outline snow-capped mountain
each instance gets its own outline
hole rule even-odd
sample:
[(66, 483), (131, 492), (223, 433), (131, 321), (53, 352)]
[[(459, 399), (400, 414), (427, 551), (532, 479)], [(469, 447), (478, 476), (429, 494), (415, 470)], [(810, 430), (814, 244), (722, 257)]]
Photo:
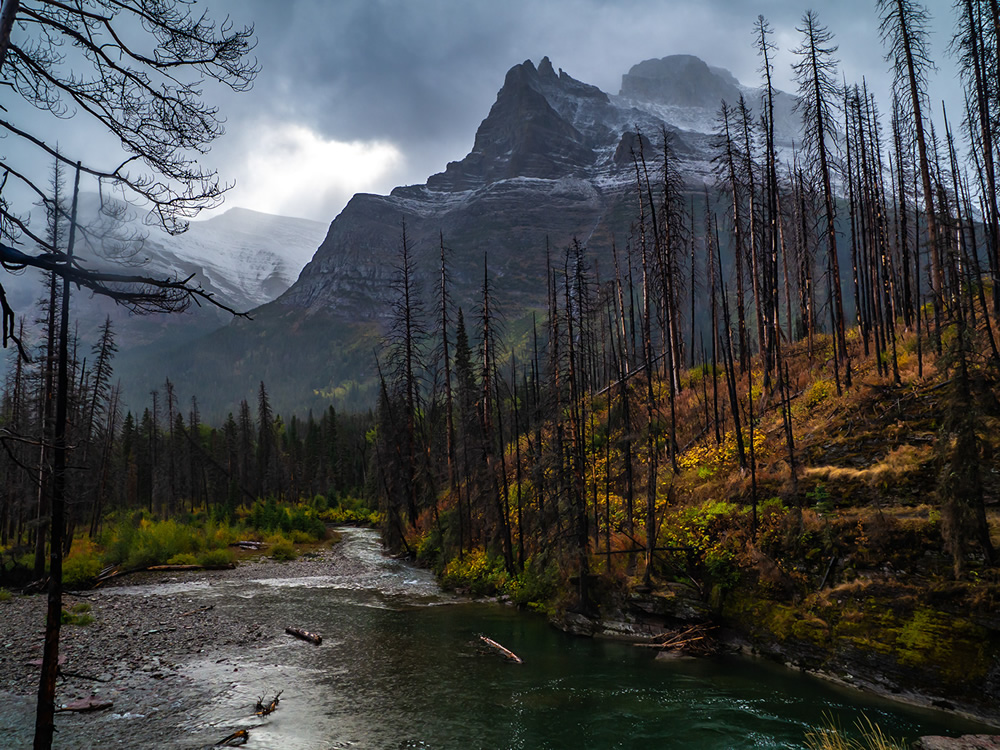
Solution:
[[(80, 195), (75, 253), (85, 266), (158, 278), (192, 276), (192, 284), (201, 286), (223, 304), (239, 311), (247, 311), (269, 302), (288, 289), (326, 235), (327, 225), (314, 221), (266, 214), (236, 207), (206, 220), (193, 222), (185, 233), (173, 236), (145, 225), (139, 212), (119, 202), (101, 198), (94, 192)], [(128, 345), (154, 342), (164, 331), (184, 328), (207, 331), (229, 320), (211, 306), (193, 307), (181, 316), (156, 315), (147, 317), (132, 316), (109, 300), (80, 290), (72, 298), (73, 319), (84, 340), (110, 314), (115, 322), (121, 343)], [(25, 312), (42, 293), (39, 273), (28, 271), (16, 276), (4, 276), (4, 286), (16, 309)], [(38, 232), (46, 224), (41, 209), (36, 209), (31, 218), (32, 231)]]
[[(280, 297), (253, 312), (254, 321), (237, 320), (201, 340), (160, 355), (158, 365), (144, 367), (158, 378), (143, 386), (145, 394), (167, 374), (178, 387), (197, 394), (204, 408), (223, 413), (254, 393), (264, 379), (277, 411), (324, 407), (330, 394), (354, 394), (354, 406), (373, 400), (363, 389), (375, 381), (374, 350), (392, 308), (394, 279), (404, 228), (424, 300), (432, 300), (439, 272), (440, 238), (448, 248), (452, 300), (470, 316), (477, 307), (486, 262), (497, 301), (510, 321), (529, 320), (532, 311), (545, 310), (547, 248), (557, 264), (565, 248), (578, 239), (605, 275), (610, 267), (612, 242), (623, 248), (636, 215), (634, 149), (645, 143), (647, 158), (658, 162), (661, 133), (669, 133), (678, 169), (698, 198), (713, 181), (713, 134), (722, 100), (734, 107), (742, 94), (757, 119), (760, 115), (762, 90), (744, 86), (729, 73), (684, 54), (639, 63), (623, 76), (621, 91), (613, 96), (555, 69), (547, 57), (536, 66), (529, 60), (510, 68), (491, 110), (478, 129), (471, 153), (420, 185), (397, 187), (388, 195), (356, 194), (332, 224), (322, 244), (294, 283)], [(778, 93), (775, 106), (776, 141), (787, 148), (799, 137), (791, 95)]]
[[(763, 91), (741, 85), (727, 70), (712, 68), (694, 56), (678, 55), (639, 63), (623, 76), (620, 94), (613, 96), (555, 69), (547, 57), (537, 67), (529, 60), (511, 68), (491, 110), (478, 129), (471, 153), (420, 185), (396, 188), (389, 196), (357, 194), (333, 223), (326, 239), (297, 282), (277, 301), (280, 306), (318, 309), (353, 318), (383, 316), (389, 308), (392, 261), (398, 251), (403, 221), (408, 239), (430, 279), (441, 233), (454, 254), (456, 288), (471, 295), (481, 282), (481, 261), (486, 253), (510, 304), (523, 310), (545, 297), (535, 280), (543, 277), (546, 240), (558, 252), (575, 238), (586, 245), (594, 258), (609, 258), (613, 238), (624, 241), (633, 218), (629, 196), (636, 186), (632, 156), (638, 132), (651, 144), (667, 131), (680, 169), (692, 191), (714, 183), (712, 141), (722, 100), (735, 107), (741, 95), (758, 118)], [(776, 142), (788, 148), (799, 135), (791, 96), (778, 92), (775, 101)], [(645, 157), (654, 163), (659, 156), (652, 147)]]
[(249, 310), (271, 301), (291, 286), (324, 238), (328, 226), (319, 222), (267, 214), (241, 208), (233, 208), (208, 220), (191, 223), (187, 232), (173, 237), (160, 233), (147, 237), (141, 252), (150, 259), (145, 269), (155, 274), (173, 271), (182, 277), (194, 273), (194, 281), (236, 309)]

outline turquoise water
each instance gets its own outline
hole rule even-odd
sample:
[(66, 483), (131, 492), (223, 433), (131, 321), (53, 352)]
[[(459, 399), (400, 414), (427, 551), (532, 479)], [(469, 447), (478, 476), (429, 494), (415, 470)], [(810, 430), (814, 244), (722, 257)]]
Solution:
[[(957, 734), (985, 729), (939, 712), (918, 710), (838, 687), (767, 662), (733, 658), (657, 661), (649, 650), (614, 642), (573, 637), (557, 631), (539, 617), (497, 605), (459, 601), (439, 591), (428, 573), (380, 556), (377, 538), (368, 531), (346, 530), (346, 549), (360, 564), (353, 575), (257, 581), (230, 581), (186, 589), (193, 607), (203, 601), (276, 631), (291, 623), (323, 633), (325, 642), (319, 648), (292, 638), (276, 638), (265, 648), (211, 652), (185, 666), (188, 681), (171, 684), (169, 698), (148, 717), (95, 716), (64, 720), (66, 746), (187, 748), (207, 746), (238, 728), (250, 728), (248, 747), (293, 750), (432, 748), (437, 750), (656, 749), (802, 748), (806, 731), (831, 717), (847, 728), (864, 714), (891, 735), (913, 739), (927, 733)], [(283, 690), (278, 711), (262, 720), (249, 715), (248, 703)], [(523, 657), (522, 665), (512, 664), (482, 646), (479, 635), (492, 638)], [(135, 587), (136, 596), (156, 596), (157, 586)]]
[[(369, 574), (349, 579), (290, 580), (252, 586), (237, 606), (256, 612), (259, 619), (309, 623), (328, 638), (319, 649), (289, 640), (260, 655), (255, 683), (263, 694), (265, 684), (284, 689), (280, 710), (252, 733), (248, 747), (317, 748), (434, 748), (444, 750), (654, 748), (801, 748), (806, 732), (831, 717), (848, 728), (864, 714), (892, 736), (914, 738), (923, 734), (984, 730), (939, 712), (917, 710), (844, 688), (762, 661), (733, 658), (657, 661), (651, 651), (620, 643), (569, 636), (554, 629), (540, 617), (493, 604), (458, 603), (438, 591), (428, 573), (380, 557), (376, 538), (367, 533), (351, 531), (347, 541), (366, 562)], [(480, 634), (492, 638), (518, 654), (525, 663), (513, 664), (481, 646)], [(212, 710), (189, 727), (214, 723)]]

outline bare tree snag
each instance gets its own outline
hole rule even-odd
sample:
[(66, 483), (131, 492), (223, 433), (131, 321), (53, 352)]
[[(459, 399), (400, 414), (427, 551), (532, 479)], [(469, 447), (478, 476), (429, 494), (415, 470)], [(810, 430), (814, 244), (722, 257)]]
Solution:
[(278, 707), (280, 696), (283, 691), (280, 691), (275, 694), (269, 703), (264, 703), (264, 696), (262, 695), (258, 698), (255, 707), (255, 714), (262, 717), (273, 713)]

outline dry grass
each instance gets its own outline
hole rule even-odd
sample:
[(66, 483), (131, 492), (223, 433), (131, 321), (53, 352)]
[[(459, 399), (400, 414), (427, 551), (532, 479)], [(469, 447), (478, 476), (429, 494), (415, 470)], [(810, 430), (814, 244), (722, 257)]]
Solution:
[(832, 716), (826, 715), (826, 726), (806, 733), (805, 744), (809, 750), (904, 750), (908, 747), (906, 743), (887, 736), (879, 726), (863, 715), (854, 725), (861, 738), (849, 737)]
[(933, 452), (930, 446), (903, 445), (890, 451), (886, 457), (870, 466), (860, 469), (837, 466), (823, 466), (807, 467), (803, 473), (806, 477), (824, 481), (862, 481), (876, 486), (896, 480), (914, 471), (918, 471), (933, 458)]

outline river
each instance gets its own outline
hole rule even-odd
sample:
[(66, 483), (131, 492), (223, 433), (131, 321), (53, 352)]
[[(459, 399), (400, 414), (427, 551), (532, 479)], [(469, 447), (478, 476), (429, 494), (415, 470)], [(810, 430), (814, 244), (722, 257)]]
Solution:
[[(802, 748), (805, 733), (831, 716), (847, 729), (864, 714), (891, 735), (912, 739), (930, 733), (954, 734), (985, 729), (942, 713), (915, 709), (850, 690), (766, 662), (733, 657), (692, 660), (656, 660), (650, 651), (615, 642), (569, 636), (549, 626), (543, 618), (494, 604), (469, 602), (440, 591), (430, 573), (382, 556), (377, 535), (366, 529), (343, 529), (345, 554), (356, 560), (350, 575), (160, 584), (119, 589), (113, 594), (143, 597), (182, 592), (197, 606), (211, 605), (280, 632), (286, 624), (301, 624), (324, 634), (319, 648), (290, 637), (272, 639), (263, 648), (210, 651), (183, 666), (192, 694), (176, 696), (177, 716), (158, 716), (155, 736), (145, 736), (146, 721), (108, 713), (89, 717), (86, 721), (117, 724), (129, 747), (198, 748), (239, 728), (251, 729), (247, 748), (296, 750), (432, 748), (442, 750), (669, 748), (673, 749)], [(248, 701), (282, 691), (278, 711), (262, 719), (248, 715)], [(487, 635), (522, 656), (524, 665), (513, 664), (482, 648), (478, 636)]]

